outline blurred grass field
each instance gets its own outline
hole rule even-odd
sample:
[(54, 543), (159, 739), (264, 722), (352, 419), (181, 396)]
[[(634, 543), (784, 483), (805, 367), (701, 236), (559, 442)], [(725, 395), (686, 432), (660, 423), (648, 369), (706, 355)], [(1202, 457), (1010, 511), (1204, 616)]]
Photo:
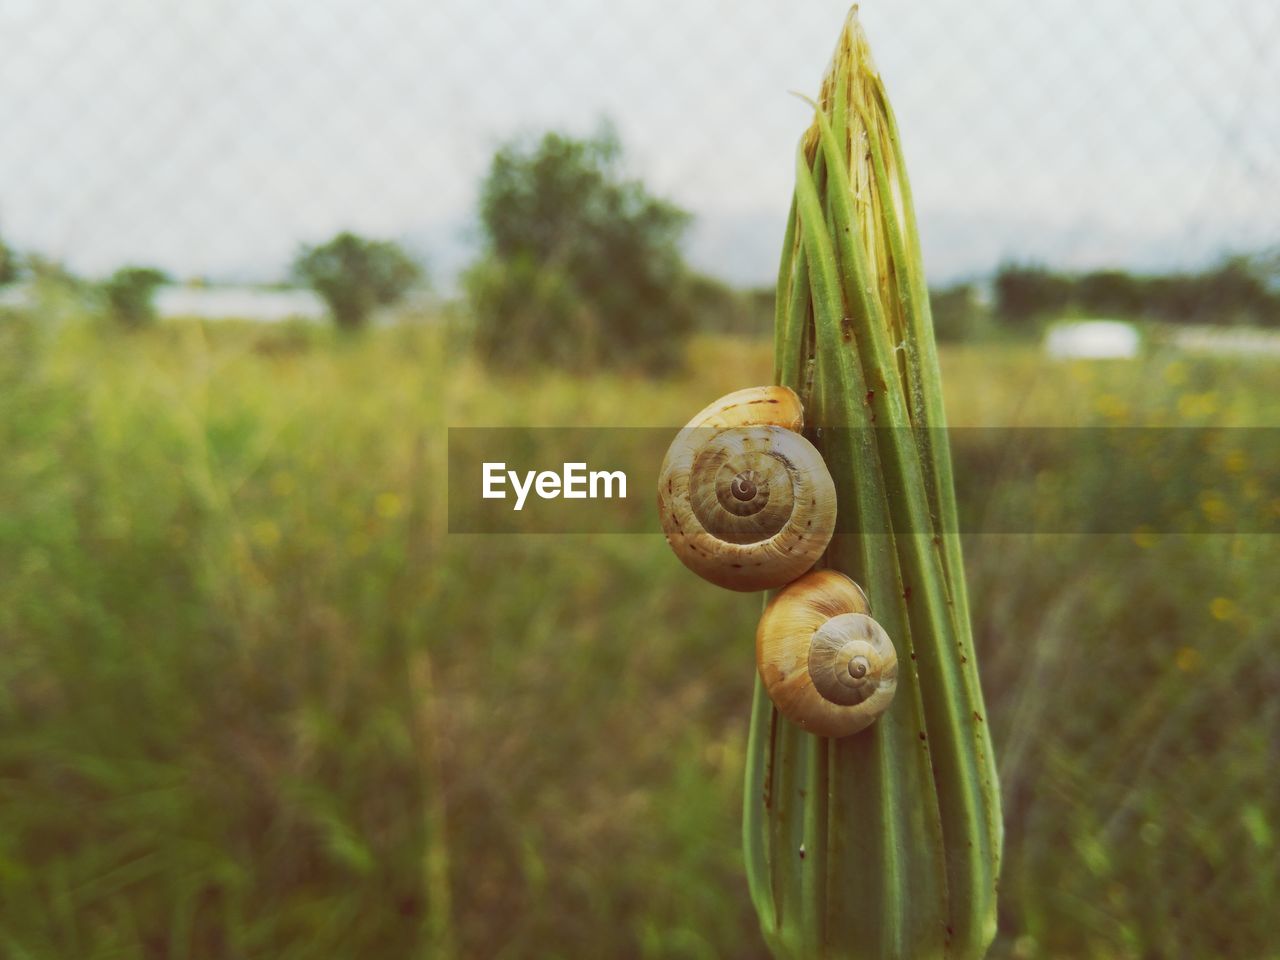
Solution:
[[(448, 425), (674, 425), (721, 392), (771, 378), (768, 344), (708, 337), (691, 343), (687, 371), (665, 380), (618, 375), (491, 378), (433, 324), (400, 324), (348, 339), (310, 328), (174, 322), (127, 336), (70, 317), (0, 318), (0, 955), (17, 958), (765, 958), (739, 861), (741, 784), (759, 601), (698, 582), (655, 536), (451, 536), (446, 533), (444, 428)], [(1273, 537), (976, 535), (966, 540), (977, 644), (1006, 801), (999, 958), (1279, 957), (1270, 909), (1280, 895), (1280, 616)], [(1129, 424), (1280, 425), (1280, 362), (1149, 353), (1137, 361), (1047, 361), (1033, 344), (952, 346), (941, 359), (953, 426)]]

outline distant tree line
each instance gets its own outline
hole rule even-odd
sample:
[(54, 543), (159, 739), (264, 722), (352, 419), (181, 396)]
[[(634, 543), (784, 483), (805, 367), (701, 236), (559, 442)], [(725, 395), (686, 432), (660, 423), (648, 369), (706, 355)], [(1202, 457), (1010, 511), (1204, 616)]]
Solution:
[[(299, 248), (291, 268), (292, 279), (315, 291), (325, 303), (334, 322), (341, 330), (354, 331), (365, 326), (377, 308), (399, 303), (415, 285), (425, 284), (425, 271), (421, 263), (394, 241), (366, 239), (344, 230), (325, 243)], [(62, 265), (32, 253), (21, 258), (0, 239), (0, 287), (28, 275), (37, 287), (57, 288), (123, 329), (142, 329), (156, 321), (155, 291), (173, 279), (167, 272), (150, 266), (124, 265), (104, 279), (92, 283), (81, 280)]]
[(1113, 269), (1076, 273), (1057, 271), (1041, 265), (1002, 264), (993, 278), (990, 301), (985, 304), (975, 283), (960, 283), (931, 291), (932, 317), (940, 340), (968, 339), (1002, 329), (1013, 332), (1036, 332), (1044, 322), (1070, 316), (1179, 324), (1280, 326), (1280, 256), (1231, 256), (1205, 270), (1149, 275)]
[[(622, 367), (655, 372), (679, 365), (685, 337), (695, 331), (766, 336), (773, 322), (773, 290), (740, 290), (690, 269), (680, 249), (692, 215), (625, 175), (621, 144), (608, 126), (585, 140), (554, 132), (501, 145), (481, 183), (478, 210), (482, 252), (464, 276), (466, 328), (475, 351), (490, 365), (507, 369), (545, 365), (574, 369)], [(1233, 256), (1206, 270), (1147, 275), (1112, 269), (1072, 274), (1033, 264), (1004, 263), (989, 287), (960, 282), (930, 291), (934, 325), (940, 340), (967, 340), (1002, 332), (1037, 332), (1045, 322), (1066, 316), (1102, 317), (1184, 324), (1245, 324), (1280, 327), (1280, 256)], [(292, 279), (316, 291), (341, 330), (365, 327), (377, 308), (398, 304), (413, 288), (426, 285), (424, 266), (399, 244), (342, 231), (324, 243), (299, 247), (291, 268)], [(62, 278), (123, 328), (141, 328), (155, 320), (154, 293), (168, 275), (148, 266), (125, 266), (98, 284), (84, 285), (62, 268), (33, 255), (22, 258), (0, 240), (0, 285), (14, 281), (24, 269), (38, 282)]]
[(1074, 311), (1090, 314), (1188, 324), (1248, 324), (1280, 326), (1280, 290), (1266, 265), (1253, 258), (1234, 256), (1205, 271), (1162, 274), (1138, 274), (1117, 270), (1104, 270), (1078, 274), (1057, 273), (1044, 268), (1004, 265), (995, 277), (996, 304), (1001, 317), (1011, 323), (1027, 323), (1041, 316)]

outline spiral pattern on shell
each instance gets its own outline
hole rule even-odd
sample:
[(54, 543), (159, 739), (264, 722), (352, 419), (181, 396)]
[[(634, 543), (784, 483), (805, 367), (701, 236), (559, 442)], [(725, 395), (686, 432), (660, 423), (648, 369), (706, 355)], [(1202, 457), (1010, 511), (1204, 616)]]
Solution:
[(717, 401), (696, 415), (677, 437), (666, 454), (659, 478), (658, 505), (664, 533), (677, 556), (691, 569), (709, 581), (730, 589), (751, 591), (780, 586), (808, 571), (825, 549), (834, 531), (836, 504), (834, 484), (818, 450), (802, 436), (803, 414), (798, 396), (786, 387), (759, 387), (738, 391)]
[(848, 736), (868, 727), (888, 708), (896, 690), (898, 667), (895, 648), (882, 627), (869, 616), (869, 605), (864, 593), (852, 580), (837, 571), (825, 570), (810, 573), (784, 588), (767, 606), (757, 628), (757, 667), (767, 692), (777, 709), (792, 722), (817, 735), (834, 738)]

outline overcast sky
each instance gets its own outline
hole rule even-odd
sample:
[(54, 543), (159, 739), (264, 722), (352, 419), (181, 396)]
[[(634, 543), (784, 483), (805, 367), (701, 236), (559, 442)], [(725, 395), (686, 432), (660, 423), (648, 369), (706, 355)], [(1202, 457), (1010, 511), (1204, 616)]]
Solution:
[[(0, 234), (13, 246), (47, 253), (89, 273), (106, 272), (124, 262), (156, 263), (178, 274), (272, 278), (282, 274), (296, 246), (345, 228), (406, 240), (427, 257), (441, 284), (470, 254), (476, 188), (498, 143), (554, 127), (586, 135), (605, 116), (620, 130), (630, 171), (698, 216), (688, 250), (700, 268), (739, 282), (770, 282), (790, 194), (795, 140), (808, 121), (808, 109), (786, 91), (815, 92), (847, 8), (843, 0), (490, 0), (289, 0), (272, 3), (232, 0), (0, 0)], [(863, 18), (902, 127), (931, 276), (944, 279), (990, 270), (1002, 257), (1073, 266), (1194, 266), (1229, 250), (1249, 250), (1280, 243), (1280, 6), (1274, 0), (865, 0)]]

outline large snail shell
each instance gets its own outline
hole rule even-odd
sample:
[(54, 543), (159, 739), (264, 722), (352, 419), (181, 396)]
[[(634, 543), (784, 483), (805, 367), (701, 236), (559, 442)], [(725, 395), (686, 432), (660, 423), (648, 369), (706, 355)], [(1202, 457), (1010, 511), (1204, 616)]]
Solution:
[(833, 738), (849, 736), (869, 726), (887, 709), (895, 694), (898, 668), (895, 648), (881, 626), (869, 616), (869, 605), (861, 589), (850, 578), (831, 570), (813, 571), (783, 589), (767, 606), (757, 628), (757, 667), (768, 694), (780, 712), (799, 726), (815, 734)]
[(658, 507), (664, 531), (674, 551), (689, 568), (713, 583), (735, 590), (752, 591), (783, 585), (809, 570), (826, 547), (834, 531), (836, 504), (834, 484), (818, 450), (798, 432), (804, 426), (800, 399), (789, 388), (772, 386), (738, 390), (704, 409), (681, 431), (667, 453), (659, 478)]

